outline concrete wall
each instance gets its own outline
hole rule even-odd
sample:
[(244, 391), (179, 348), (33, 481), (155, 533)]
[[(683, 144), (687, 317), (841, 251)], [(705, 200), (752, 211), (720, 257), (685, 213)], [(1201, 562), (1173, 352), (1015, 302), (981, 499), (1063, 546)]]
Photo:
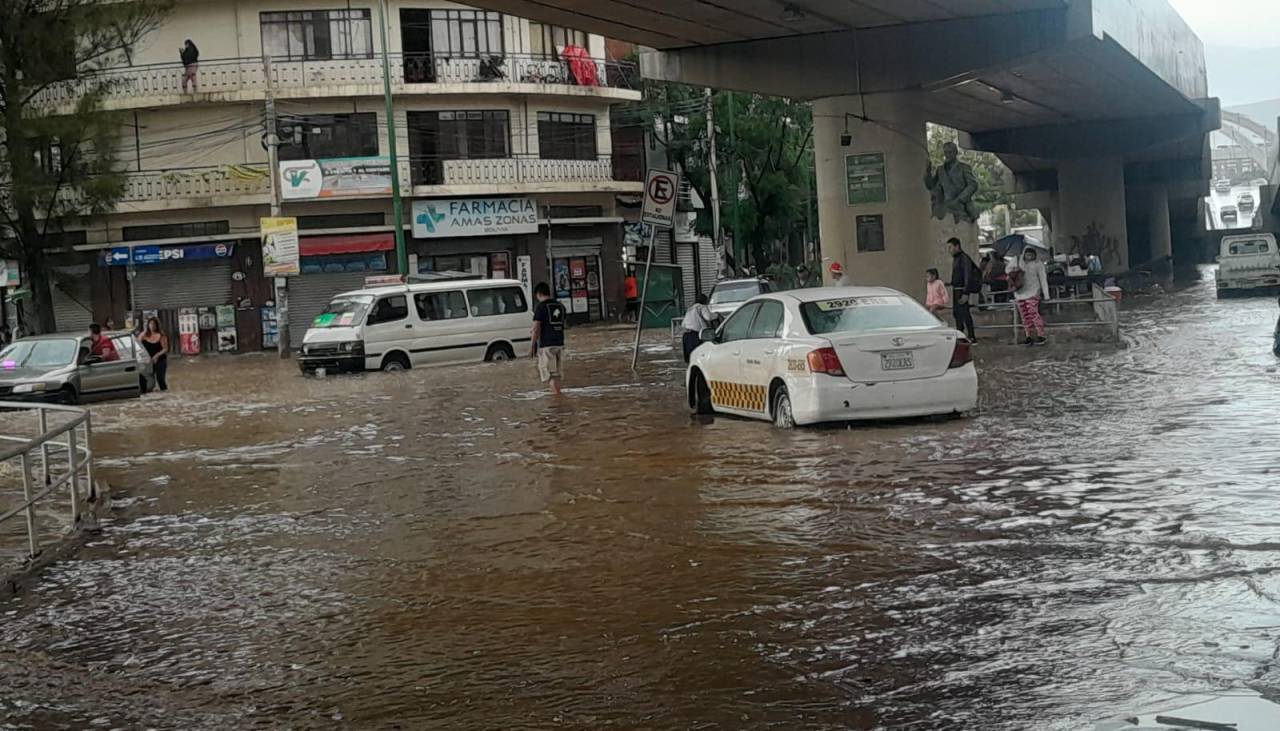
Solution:
[(1128, 240), (1124, 164), (1118, 157), (1061, 161), (1058, 170), (1058, 216), (1054, 219), (1055, 246), (1058, 251), (1099, 255), (1108, 272), (1125, 271), (1128, 266)]
[[(1091, 0), (1091, 3), (1075, 3), (1072, 12), (1090, 8), (1093, 35), (1112, 39), (1168, 84), (1188, 98), (1194, 100), (1207, 98), (1209, 94), (1203, 43), (1167, 0)], [(1241, 18), (1241, 22), (1248, 22), (1248, 18)]]

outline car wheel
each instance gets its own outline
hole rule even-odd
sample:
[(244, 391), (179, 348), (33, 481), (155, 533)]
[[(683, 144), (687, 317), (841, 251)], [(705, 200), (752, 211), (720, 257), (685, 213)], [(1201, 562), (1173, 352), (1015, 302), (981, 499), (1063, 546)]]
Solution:
[(76, 405), (79, 401), (78, 394), (73, 386), (68, 385), (63, 387), (60, 391), (58, 400), (61, 404), (68, 405)]
[(776, 427), (782, 429), (791, 429), (795, 427), (795, 423), (792, 408), (792, 404), (787, 390), (785, 386), (780, 386), (775, 392), (773, 402), (773, 422)]
[(693, 404), (694, 412), (699, 415), (710, 415), (714, 413), (710, 388), (701, 372), (700, 371), (694, 374), (693, 393)]
[(515, 354), (511, 347), (506, 344), (496, 344), (491, 346), (485, 358), (486, 362), (506, 362), (515, 359)]
[(402, 355), (394, 354), (386, 358), (383, 363), (382, 368), (383, 372), (401, 372), (409, 369), (409, 364)]

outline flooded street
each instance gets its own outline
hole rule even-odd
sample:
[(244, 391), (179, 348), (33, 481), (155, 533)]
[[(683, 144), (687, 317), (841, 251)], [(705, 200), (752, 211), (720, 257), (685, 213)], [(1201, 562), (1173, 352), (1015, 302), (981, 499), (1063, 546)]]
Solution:
[(0, 728), (807, 729), (1078, 729), (1197, 693), (1250, 691), (1280, 697), (1280, 370), (1269, 346), (1278, 308), (1273, 298), (1215, 301), (1209, 279), (1175, 294), (1127, 303), (1121, 317), (1128, 348), (1057, 347), (1029, 350), (983, 347), (981, 411), (971, 419), (792, 431), (729, 418), (700, 422), (686, 413), (678, 355), (653, 342), (638, 378), (629, 371), (629, 332), (571, 331), (566, 399), (545, 397), (530, 362), (309, 380), (269, 356), (226, 358), (174, 366), (170, 395), (93, 407), (100, 476), (112, 485), (115, 516), (76, 558), (50, 568), (31, 591), (0, 605)]

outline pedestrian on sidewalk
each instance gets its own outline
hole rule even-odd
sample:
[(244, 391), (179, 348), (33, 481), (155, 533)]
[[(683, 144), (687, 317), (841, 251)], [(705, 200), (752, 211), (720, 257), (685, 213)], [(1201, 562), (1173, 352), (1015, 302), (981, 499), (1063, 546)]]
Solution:
[(832, 286), (839, 287), (843, 287), (848, 286), (848, 279), (840, 262), (833, 262), (830, 266), (830, 273), (832, 280)]
[(702, 344), (701, 333), (706, 329), (715, 327), (720, 318), (709, 308), (707, 295), (701, 293), (697, 295), (695, 304), (687, 311), (683, 321), (684, 332), (682, 340), (684, 363), (689, 364), (692, 353)]
[(153, 370), (157, 387), (163, 392), (167, 391), (167, 355), (169, 351), (169, 338), (162, 330), (159, 320), (153, 317), (147, 320), (145, 331), (140, 339), (149, 356), (153, 366)]
[(941, 282), (939, 271), (935, 268), (928, 268), (926, 272), (927, 281), (926, 290), (926, 308), (937, 317), (951, 307), (951, 301), (949, 293), (945, 285)]
[(536, 303), (534, 310), (531, 332), (531, 355), (536, 357), (541, 381), (549, 385), (552, 395), (561, 394), (561, 386), (566, 317), (564, 306), (552, 297), (549, 285), (545, 282), (541, 282), (536, 285), (534, 292)]
[(626, 319), (630, 322), (636, 322), (639, 318), (639, 299), (638, 282), (633, 268), (628, 268), (626, 276), (624, 280), (624, 293), (626, 301)]
[(1018, 267), (1011, 276), (1011, 284), (1014, 288), (1015, 299), (1023, 322), (1026, 336), (1025, 345), (1045, 345), (1047, 341), (1045, 324), (1039, 308), (1041, 301), (1049, 298), (1049, 289), (1045, 264), (1039, 260), (1036, 249), (1027, 246), (1024, 250)]
[(953, 265), (950, 283), (952, 291), (953, 311), (956, 329), (963, 331), (971, 342), (977, 342), (974, 322), (970, 308), (970, 296), (980, 293), (982, 284), (980, 271), (972, 259), (963, 249), (961, 241), (953, 236), (947, 242)]
[(198, 65), (199, 51), (191, 39), (187, 39), (184, 45), (180, 50), (180, 59), (183, 66), (182, 88), (183, 94), (187, 93), (189, 83), (193, 94), (198, 93)]

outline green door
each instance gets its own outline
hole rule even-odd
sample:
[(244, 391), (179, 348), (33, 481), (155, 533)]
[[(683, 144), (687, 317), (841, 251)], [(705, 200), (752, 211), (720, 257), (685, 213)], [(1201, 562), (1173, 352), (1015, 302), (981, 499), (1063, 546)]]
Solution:
[[(644, 297), (645, 302), (642, 320), (642, 328), (669, 328), (673, 318), (682, 316), (683, 312), (680, 301), (680, 268), (675, 266), (654, 264), (651, 269), (652, 280)], [(637, 283), (641, 292), (645, 292), (645, 269), (642, 265), (637, 272)]]

